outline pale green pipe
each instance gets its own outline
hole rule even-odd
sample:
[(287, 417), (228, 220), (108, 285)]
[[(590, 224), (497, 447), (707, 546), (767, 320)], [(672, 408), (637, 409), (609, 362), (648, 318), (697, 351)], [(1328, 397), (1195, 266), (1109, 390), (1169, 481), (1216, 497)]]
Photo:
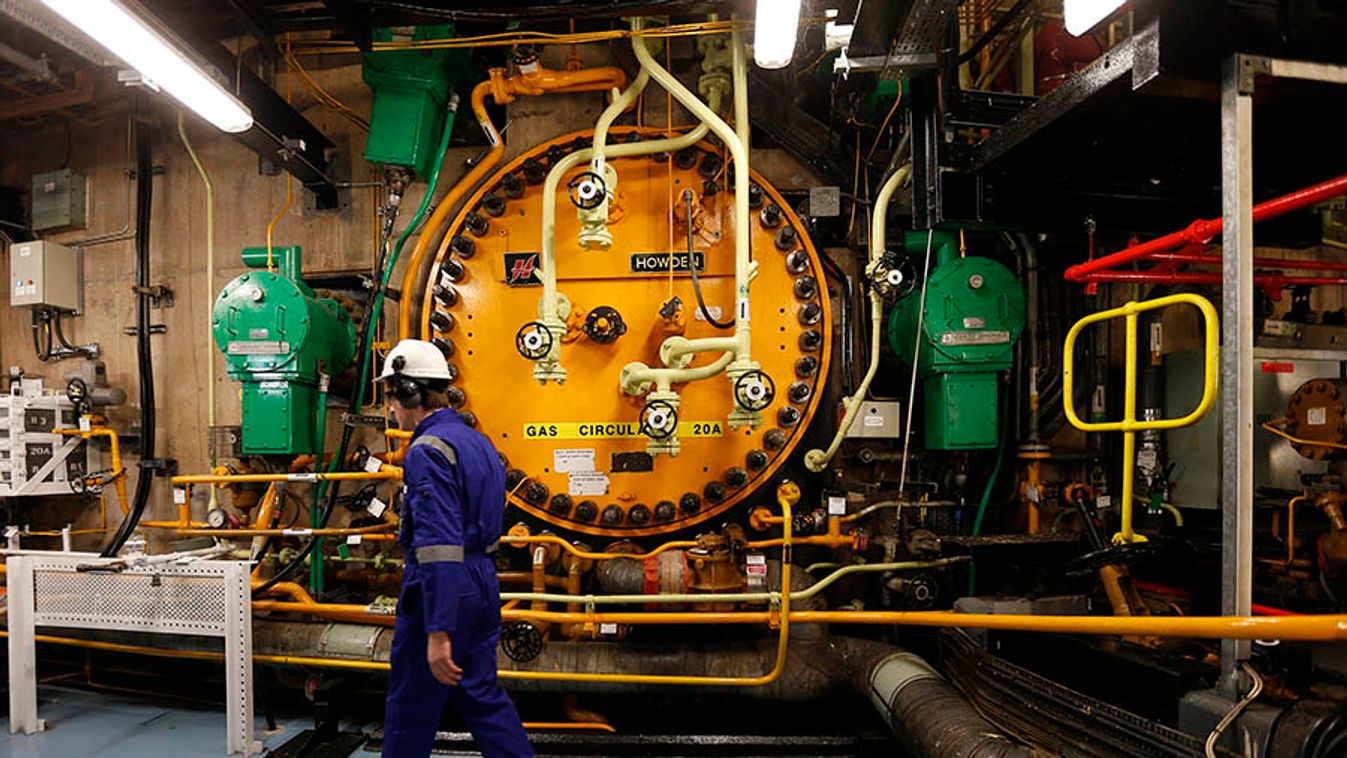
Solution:
[(735, 127), (738, 140), (743, 145), (746, 156), (751, 152), (750, 131), (750, 120), (748, 104), (747, 60), (746, 49), (737, 25), (731, 35), (731, 42), (733, 57), (732, 75)]
[[(831, 443), (826, 450), (812, 449), (805, 454), (804, 463), (809, 470), (816, 473), (824, 471), (836, 454), (860, 407), (877, 372), (879, 362), (883, 299), (873, 287), (870, 294), (871, 304), (871, 338), (870, 361), (865, 375), (856, 392), (845, 400), (843, 417)], [(893, 172), (883, 186), (876, 200), (872, 221), (869, 260), (867, 275), (883, 255), (887, 228), (887, 214), (889, 205), (898, 187), (906, 180), (911, 170), (910, 164), (905, 164)]]
[(648, 384), (654, 384), (659, 391), (668, 391), (672, 384), (704, 380), (717, 375), (726, 369), (736, 356), (733, 350), (728, 350), (713, 362), (704, 366), (684, 368), (652, 368), (642, 363), (629, 364), (623, 371), (621, 383), (627, 394), (646, 394), (640, 390)]
[[(675, 593), (612, 595), (571, 595), (547, 593), (523, 593), (501, 592), (500, 597), (503, 602), (517, 600), (525, 602), (537, 601), (559, 603), (575, 603), (585, 605), (614, 604), (668, 604), (706, 602), (710, 600), (717, 603), (733, 602), (738, 603), (773, 601), (781, 597), (781, 592), (741, 593)], [(970, 556), (957, 556), (935, 560), (849, 565), (838, 569), (806, 589), (790, 592), (791, 603), (810, 599), (848, 574), (928, 569), (941, 567), (968, 561)]]
[[(556, 205), (559, 185), (562, 177), (577, 165), (592, 158), (592, 147), (570, 153), (560, 160), (549, 172), (544, 185), (542, 211), (541, 271), (539, 275), (544, 285), (540, 310), (545, 324), (550, 318), (559, 320), (555, 254)], [(627, 157), (664, 152), (675, 152), (695, 144), (703, 139), (709, 131), (709, 126), (701, 124), (679, 137), (614, 145), (606, 149), (607, 154), (612, 157)], [(559, 341), (554, 340), (552, 350), (554, 354), (559, 350)], [(555, 360), (556, 355), (549, 355), (548, 359)]]
[[(748, 198), (750, 179), (750, 169), (746, 145), (740, 141), (738, 133), (652, 57), (642, 36), (633, 36), (632, 43), (634, 52), (644, 71), (648, 70), (652, 78), (663, 87), (701, 122), (707, 124), (729, 150), (735, 169), (735, 274), (736, 288), (735, 321), (736, 357), (739, 362), (751, 361), (751, 336), (747, 308), (739, 305), (749, 301), (751, 270), (751, 231)], [(744, 55), (734, 55), (735, 69), (746, 69)], [(642, 19), (636, 18), (632, 20), (633, 31), (642, 29)], [(746, 80), (746, 72), (737, 71), (733, 81)], [(694, 350), (700, 341), (693, 339)], [(746, 104), (746, 91), (742, 96)]]
[(602, 177), (605, 161), (608, 132), (613, 122), (633, 104), (646, 87), (650, 79), (649, 72), (642, 69), (628, 89), (614, 96), (613, 101), (600, 116), (596, 123), (593, 140), (591, 170)]

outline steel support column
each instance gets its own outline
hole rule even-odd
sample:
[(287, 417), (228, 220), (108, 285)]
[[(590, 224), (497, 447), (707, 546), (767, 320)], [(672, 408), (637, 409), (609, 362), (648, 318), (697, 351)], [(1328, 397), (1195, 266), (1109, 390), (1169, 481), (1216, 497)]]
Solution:
[[(1253, 82), (1252, 59), (1236, 54), (1224, 63), (1221, 98), (1223, 230), (1221, 383), (1222, 387), (1222, 614), (1230, 616), (1246, 616), (1251, 614), (1253, 497), (1253, 289), (1252, 136)], [(1250, 657), (1249, 641), (1226, 640), (1222, 642), (1220, 691), (1228, 698), (1236, 699), (1244, 691), (1240, 663)]]

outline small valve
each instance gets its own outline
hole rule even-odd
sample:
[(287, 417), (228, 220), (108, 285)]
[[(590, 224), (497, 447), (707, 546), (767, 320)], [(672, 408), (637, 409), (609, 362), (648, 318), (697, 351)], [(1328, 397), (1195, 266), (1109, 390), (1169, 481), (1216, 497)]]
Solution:
[(532, 361), (537, 361), (547, 356), (552, 349), (553, 337), (546, 325), (540, 322), (529, 322), (522, 326), (516, 333), (516, 349), (521, 356)]
[(775, 387), (771, 377), (761, 370), (752, 370), (744, 373), (736, 381), (734, 387), (736, 399), (743, 408), (750, 411), (760, 411), (770, 406), (775, 397)]
[(647, 436), (653, 439), (664, 439), (670, 437), (677, 430), (678, 422), (678, 414), (676, 408), (669, 402), (662, 400), (653, 400), (646, 404), (641, 413), (640, 422), (640, 430)]
[(893, 302), (911, 291), (915, 283), (915, 277), (908, 262), (899, 260), (897, 256), (891, 253), (885, 253), (867, 272), (871, 285), (886, 302)]
[(587, 171), (580, 174), (570, 181), (567, 186), (570, 199), (573, 205), (582, 210), (591, 210), (599, 207), (607, 197), (607, 188), (603, 178), (595, 172)]
[(599, 344), (611, 344), (627, 332), (627, 328), (621, 315), (616, 309), (609, 306), (598, 306), (589, 312), (582, 327), (585, 334), (593, 341)]

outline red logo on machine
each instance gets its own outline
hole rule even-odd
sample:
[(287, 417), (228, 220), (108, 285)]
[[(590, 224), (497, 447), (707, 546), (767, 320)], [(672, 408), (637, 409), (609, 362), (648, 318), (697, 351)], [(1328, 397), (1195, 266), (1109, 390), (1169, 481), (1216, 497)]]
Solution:
[(504, 257), (506, 274), (506, 279), (505, 283), (509, 286), (540, 286), (541, 282), (537, 275), (539, 254), (535, 252), (528, 252), (524, 253), (505, 253)]

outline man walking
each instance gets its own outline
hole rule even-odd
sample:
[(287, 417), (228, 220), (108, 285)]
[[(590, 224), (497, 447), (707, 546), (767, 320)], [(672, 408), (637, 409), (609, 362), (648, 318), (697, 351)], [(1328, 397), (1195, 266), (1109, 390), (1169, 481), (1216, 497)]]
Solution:
[(497, 645), (500, 631), (499, 588), (493, 561), (504, 513), (504, 469), (496, 450), (486, 437), (466, 425), (458, 413), (448, 407), (447, 390), (451, 376), (440, 350), (425, 340), (401, 340), (388, 355), (380, 377), (399, 428), (414, 431), (404, 463), (405, 490), (400, 539), (406, 558), (401, 596), (398, 604), (384, 730), (384, 758), (427, 758), (445, 706), (448, 702), (466, 723), (485, 758), (528, 758), (534, 756), (516, 709), (497, 680)]

